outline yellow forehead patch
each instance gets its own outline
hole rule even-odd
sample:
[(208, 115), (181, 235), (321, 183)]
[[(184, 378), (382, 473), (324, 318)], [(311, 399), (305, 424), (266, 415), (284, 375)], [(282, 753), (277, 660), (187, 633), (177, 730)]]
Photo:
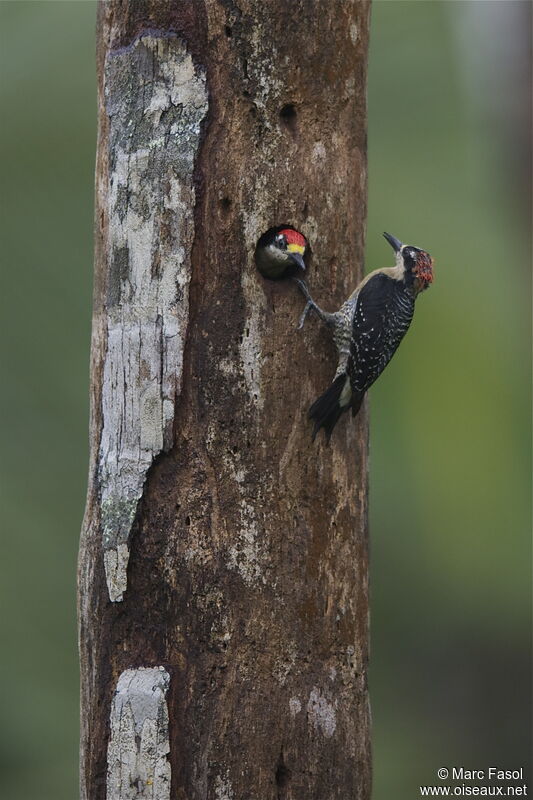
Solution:
[(297, 244), (295, 243), (289, 243), (287, 246), (287, 251), (291, 253), (299, 253), (297, 254), (303, 255), (305, 251), (305, 247)]

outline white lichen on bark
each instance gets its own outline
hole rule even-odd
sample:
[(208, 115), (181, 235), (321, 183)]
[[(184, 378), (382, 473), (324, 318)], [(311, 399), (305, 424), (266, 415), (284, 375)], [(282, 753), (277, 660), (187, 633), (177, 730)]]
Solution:
[(290, 713), (293, 718), (300, 712), (302, 707), (301, 702), (298, 697), (291, 697), (289, 701), (289, 707)]
[(215, 779), (215, 800), (235, 800), (235, 795), (227, 774), (224, 776), (217, 775)]
[(334, 733), (336, 729), (336, 714), (334, 705), (323, 695), (319, 689), (315, 686), (311, 691), (307, 705), (307, 713), (309, 724), (316, 730), (321, 732), (326, 738), (330, 738)]
[(243, 497), (239, 505), (241, 525), (236, 532), (236, 539), (229, 549), (228, 567), (237, 569), (243, 580), (250, 586), (255, 585), (259, 582), (266, 582), (263, 573), (263, 563), (265, 559), (264, 549), (261, 543), (261, 533), (255, 516), (254, 507)]
[(170, 751), (169, 734), (169, 720), (166, 696), (170, 681), (169, 673), (162, 667), (129, 669), (125, 671), (119, 677), (110, 712), (110, 736), (107, 755), (107, 800), (166, 800), (170, 799), (171, 769), (168, 755)]
[(200, 128), (208, 107), (205, 74), (196, 66), (179, 37), (151, 34), (138, 37), (129, 47), (108, 52), (105, 68), (105, 97), (109, 126), (109, 183), (107, 193), (108, 240), (106, 244), (108, 267), (106, 302), (107, 326), (107, 348), (104, 364), (102, 400), (103, 421), (99, 457), (104, 563), (110, 600), (121, 601), (126, 590), (130, 532), (147, 473), (156, 455), (172, 447), (175, 400), (180, 391), (184, 344), (188, 319), (188, 296), (190, 277), (190, 255), (194, 234), (194, 198), (193, 169), (200, 142)]

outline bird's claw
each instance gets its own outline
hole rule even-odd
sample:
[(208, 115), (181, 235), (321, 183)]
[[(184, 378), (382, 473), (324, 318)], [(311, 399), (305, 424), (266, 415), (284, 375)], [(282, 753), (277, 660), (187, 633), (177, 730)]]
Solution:
[(314, 305), (312, 301), (308, 300), (304, 309), (300, 317), (299, 322), (297, 328), (298, 330), (302, 329), (307, 315), (313, 306)]
[(299, 287), (302, 292), (307, 300), (311, 300), (311, 298), (306, 282), (299, 278), (295, 277), (294, 276), (293, 280)]

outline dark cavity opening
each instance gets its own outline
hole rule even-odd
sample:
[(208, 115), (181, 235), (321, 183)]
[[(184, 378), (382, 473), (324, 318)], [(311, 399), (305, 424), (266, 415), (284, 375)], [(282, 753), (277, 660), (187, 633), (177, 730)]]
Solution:
[(221, 198), (220, 203), (221, 208), (223, 212), (227, 212), (230, 210), (231, 206), (231, 200), (229, 197), (225, 196)]
[(281, 109), (279, 113), (280, 120), (282, 125), (286, 128), (292, 133), (296, 132), (297, 117), (297, 113), (295, 105), (291, 103), (284, 105)]
[(226, 25), (225, 28), (225, 33), (228, 38), (231, 38), (232, 36), (232, 29), (230, 25)]

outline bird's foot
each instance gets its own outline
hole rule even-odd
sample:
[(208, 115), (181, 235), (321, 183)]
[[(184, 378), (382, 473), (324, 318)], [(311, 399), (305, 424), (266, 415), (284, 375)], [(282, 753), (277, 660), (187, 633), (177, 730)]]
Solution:
[(315, 305), (312, 300), (308, 300), (304, 309), (299, 319), (297, 328), (298, 330), (302, 329), (306, 318), (309, 312)]

